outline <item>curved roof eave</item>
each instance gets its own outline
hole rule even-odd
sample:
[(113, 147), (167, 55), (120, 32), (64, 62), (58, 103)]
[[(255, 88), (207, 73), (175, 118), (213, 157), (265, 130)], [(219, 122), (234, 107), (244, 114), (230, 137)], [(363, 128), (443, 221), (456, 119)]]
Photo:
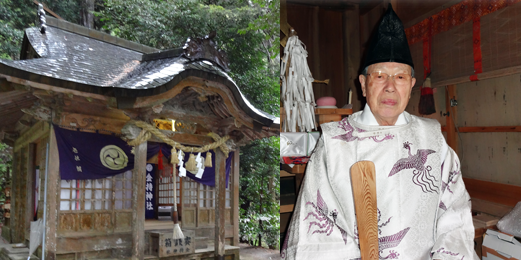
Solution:
[[(281, 119), (258, 109), (250, 103), (230, 76), (219, 66), (207, 60), (201, 60), (191, 61), (182, 57), (162, 54), (171, 54), (172, 50), (154, 52), (155, 49), (137, 44), (76, 25), (63, 26), (60, 21), (54, 21), (45, 34), (41, 34), (37, 28), (26, 28), (24, 37), (41, 58), (15, 61), (0, 59), (0, 74), (50, 86), (76, 91), (101, 95), (109, 98), (114, 97), (132, 98), (159, 95), (173, 88), (185, 78), (193, 76), (222, 84), (228, 87), (239, 106), (246, 114), (264, 126), (272, 128), (279, 127)], [(145, 54), (153, 59), (144, 59)]]
[[(233, 97), (237, 102), (242, 110), (256, 121), (271, 128), (279, 128), (281, 119), (256, 108), (247, 99), (233, 81), (231, 81), (227, 78), (204, 71), (192, 69), (185, 70), (176, 75), (169, 81), (160, 87), (141, 89), (134, 89), (122, 88), (115, 86), (96, 86), (82, 82), (78, 82), (51, 76), (25, 70), (15, 65), (16, 61), (10, 61), (0, 60), (0, 75), (9, 76), (33, 82), (55, 87), (88, 93), (96, 94), (109, 97), (143, 97), (157, 95), (164, 93), (171, 89), (181, 81), (186, 78), (192, 76), (198, 77), (206, 80), (220, 83), (227, 86), (233, 94)], [(45, 58), (41, 58), (37, 60), (45, 60)]]

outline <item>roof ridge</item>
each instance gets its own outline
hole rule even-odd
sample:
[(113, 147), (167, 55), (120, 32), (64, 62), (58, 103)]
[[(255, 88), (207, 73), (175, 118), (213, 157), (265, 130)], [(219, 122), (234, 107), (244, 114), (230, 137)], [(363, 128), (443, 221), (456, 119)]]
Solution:
[(97, 40), (108, 43), (128, 49), (146, 54), (160, 51), (159, 49), (153, 48), (145, 45), (119, 38), (103, 32), (94, 29), (90, 29), (86, 27), (69, 22), (64, 20), (60, 20), (53, 17), (47, 16), (46, 19), (46, 25), (64, 30), (73, 33), (77, 34)]

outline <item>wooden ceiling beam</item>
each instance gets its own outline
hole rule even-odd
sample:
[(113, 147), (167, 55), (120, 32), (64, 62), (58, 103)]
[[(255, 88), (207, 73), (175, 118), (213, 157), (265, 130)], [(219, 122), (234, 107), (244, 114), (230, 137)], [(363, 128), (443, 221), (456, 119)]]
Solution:
[[(169, 139), (181, 144), (186, 145), (192, 145), (201, 146), (213, 143), (215, 141), (211, 137), (207, 136), (191, 134), (180, 133), (164, 130), (158, 130), (161, 132)], [(121, 129), (122, 137), (125, 139), (130, 140), (134, 140), (138, 136), (142, 129), (132, 124), (127, 124)], [(164, 141), (153, 135), (149, 141), (164, 143)]]
[(245, 113), (235, 99), (233, 94), (228, 87), (221, 83), (210, 81), (194, 76), (189, 76), (181, 81), (173, 88), (159, 95), (144, 97), (138, 97), (134, 105), (134, 108), (152, 107), (151, 106), (163, 103), (179, 94), (184, 88), (188, 87), (197, 88), (212, 95), (217, 94), (223, 99), (223, 102), (230, 113), (234, 117), (243, 125), (253, 128), (253, 119)]
[(62, 88), (50, 85), (35, 82), (14, 77), (6, 75), (0, 74), (0, 77), (6, 78), (9, 82), (18, 84), (23, 86), (50, 91), (66, 94), (71, 94), (77, 96), (82, 96), (88, 98), (96, 99), (116, 104), (114, 98), (98, 94), (83, 92), (76, 90)]

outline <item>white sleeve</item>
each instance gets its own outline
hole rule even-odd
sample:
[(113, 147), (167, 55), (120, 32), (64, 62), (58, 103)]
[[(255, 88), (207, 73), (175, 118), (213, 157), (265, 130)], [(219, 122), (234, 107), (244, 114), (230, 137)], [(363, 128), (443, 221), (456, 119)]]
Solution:
[(479, 259), (474, 250), (474, 228), (472, 218), (470, 197), (466, 189), (461, 175), (460, 162), (455, 152), (449, 147), (447, 150), (444, 162), (442, 166), (442, 186), (439, 207), (436, 222), (435, 243), (432, 249), (432, 259), (449, 260), (462, 260), (460, 259), (470, 260)]
[(326, 153), (323, 137), (321, 137), (314, 152), (311, 157), (306, 169), (306, 172), (302, 186), (286, 236), (281, 253), (281, 259), (296, 259), (300, 260), (313, 259), (351, 259), (358, 258), (360, 254), (358, 248), (354, 248), (354, 239), (348, 235), (345, 229), (345, 218), (338, 212), (341, 212), (339, 205), (338, 200), (334, 194), (328, 179), (327, 172)]

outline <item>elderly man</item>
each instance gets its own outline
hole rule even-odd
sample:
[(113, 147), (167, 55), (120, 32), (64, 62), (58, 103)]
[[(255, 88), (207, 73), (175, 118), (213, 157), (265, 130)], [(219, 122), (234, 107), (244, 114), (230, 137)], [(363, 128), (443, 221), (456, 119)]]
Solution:
[(374, 162), (376, 169), (377, 208), (378, 220), (379, 248), (380, 259), (478, 259), (474, 251), (474, 229), (471, 216), (470, 199), (463, 183), (457, 155), (446, 143), (437, 121), (414, 116), (404, 111), (409, 100), (415, 82), (412, 59), (401, 22), (390, 5), (370, 45), (363, 72), (359, 77), (363, 93), (367, 100), (366, 108), (341, 121), (322, 125), (322, 136), (311, 158), (281, 254), (283, 259), (360, 259), (360, 254), (354, 203), (351, 186), (350, 168), (357, 161), (368, 160)]

